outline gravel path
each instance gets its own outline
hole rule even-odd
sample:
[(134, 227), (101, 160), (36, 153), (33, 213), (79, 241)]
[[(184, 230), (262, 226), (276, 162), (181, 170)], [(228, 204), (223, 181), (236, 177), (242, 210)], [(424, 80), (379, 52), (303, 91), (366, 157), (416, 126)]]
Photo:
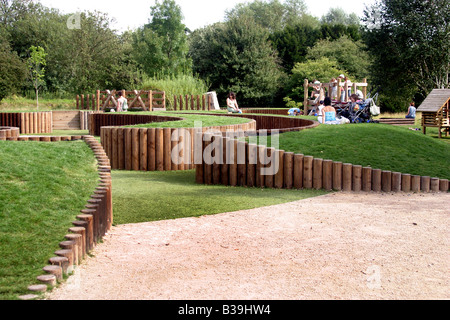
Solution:
[(426, 194), (334, 193), (328, 195), (274, 206), (202, 217), (115, 226), (94, 251), (94, 255), (83, 262), (67, 282), (47, 294), (48, 299), (101, 300), (196, 299), (281, 299), (285, 300), (310, 299), (450, 299), (449, 264), (449, 212), (450, 194)]

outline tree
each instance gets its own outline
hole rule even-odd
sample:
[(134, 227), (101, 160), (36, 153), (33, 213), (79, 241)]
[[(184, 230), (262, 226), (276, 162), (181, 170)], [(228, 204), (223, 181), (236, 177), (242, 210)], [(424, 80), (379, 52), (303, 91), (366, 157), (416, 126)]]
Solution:
[(212, 89), (217, 91), (220, 99), (225, 101), (225, 95), (230, 91), (236, 92), (242, 108), (258, 104), (267, 106), (272, 104), (275, 96), (278, 91), (283, 74), (278, 63), (277, 54), (268, 40), (268, 31), (255, 22), (250, 16), (243, 16), (229, 19), (226, 23), (219, 23), (194, 32), (191, 39), (191, 54), (193, 61), (193, 71), (204, 79), (209, 79)]
[(30, 48), (30, 58), (27, 60), (30, 73), (30, 78), (36, 93), (36, 102), (37, 110), (39, 110), (38, 93), (40, 87), (44, 82), (46, 59), (47, 54), (43, 48), (39, 46), (38, 47), (32, 46)]
[(134, 56), (136, 60), (142, 67), (148, 76), (153, 76), (159, 74), (174, 74), (185, 73), (191, 69), (191, 62), (187, 57), (189, 47), (187, 42), (186, 27), (182, 22), (183, 17), (181, 9), (173, 0), (164, 0), (161, 4), (157, 0), (155, 6), (151, 6), (151, 18), (148, 24), (136, 31), (134, 35)]
[[(370, 8), (366, 8), (364, 20), (364, 39), (370, 53), (374, 60), (373, 68), (371, 68), (372, 80), (379, 86), (381, 91), (386, 98), (383, 103), (388, 103), (390, 99), (401, 97), (402, 105), (406, 105), (415, 96), (416, 104), (422, 101), (433, 88), (449, 88), (450, 46), (450, 4), (448, 0), (381, 0)], [(401, 106), (391, 106), (390, 110), (399, 109)]]
[(319, 40), (313, 47), (309, 48), (306, 57), (309, 60), (316, 60), (322, 57), (328, 57), (329, 59), (336, 60), (338, 69), (347, 70), (349, 77), (362, 81), (362, 79), (367, 78), (369, 73), (370, 59), (363, 41), (353, 41), (345, 35), (336, 40)]
[(353, 25), (359, 25), (360, 21), (358, 17), (355, 13), (347, 14), (343, 9), (339, 8), (330, 8), (327, 14), (323, 15), (321, 19), (321, 23), (332, 24)]
[(26, 77), (26, 66), (24, 62), (18, 57), (17, 53), (12, 51), (8, 42), (0, 32), (0, 101), (9, 95), (18, 91), (21, 87)]
[(304, 80), (307, 79), (311, 82), (312, 81), (317, 80), (323, 83), (329, 83), (331, 79), (336, 77), (341, 74), (347, 74), (346, 70), (338, 68), (338, 64), (337, 62), (326, 57), (321, 57), (314, 60), (309, 60), (303, 63), (296, 63), (292, 71), (292, 75), (287, 86), (287, 96), (292, 99), (302, 101), (304, 96), (304, 87), (303, 89)]

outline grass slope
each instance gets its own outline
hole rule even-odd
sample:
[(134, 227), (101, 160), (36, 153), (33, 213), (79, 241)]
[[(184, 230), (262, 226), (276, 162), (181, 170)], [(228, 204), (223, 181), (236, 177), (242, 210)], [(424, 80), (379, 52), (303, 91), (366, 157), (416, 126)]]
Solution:
[(308, 130), (284, 133), (279, 136), (280, 149), (320, 158), (366, 166), (374, 168), (412, 174), (450, 179), (450, 146), (448, 141), (436, 139), (417, 131), (412, 131), (407, 128), (381, 124), (352, 124), (350, 125), (330, 126), (324, 125)]
[(128, 171), (114, 171), (112, 172), (113, 190), (114, 224), (134, 223), (197, 216), (248, 209), (293, 201), (325, 194), (324, 190), (290, 190), (231, 187), (216, 185), (203, 185), (195, 183), (195, 171), (146, 172)]
[(54, 256), (53, 252), (59, 249), (59, 245), (75, 217), (84, 206), (95, 188), (98, 179), (95, 163), (95, 159), (89, 147), (83, 142), (56, 142), (52, 143), (0, 141), (0, 295), (0, 299), (16, 299), (18, 295), (29, 293), (26, 287), (36, 283), (36, 276), (43, 274), (42, 267), (48, 264), (48, 259)]

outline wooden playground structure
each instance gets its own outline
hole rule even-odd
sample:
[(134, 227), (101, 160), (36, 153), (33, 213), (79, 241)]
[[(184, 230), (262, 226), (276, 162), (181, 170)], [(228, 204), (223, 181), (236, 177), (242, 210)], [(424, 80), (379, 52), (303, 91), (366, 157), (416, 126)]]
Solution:
[(431, 92), (418, 108), (417, 111), (422, 113), (422, 123), (423, 133), (426, 134), (426, 127), (438, 127), (438, 137), (441, 138), (442, 136), (442, 128), (448, 137), (450, 133), (450, 121), (449, 117), (450, 107), (450, 89), (433, 89)]
[[(350, 95), (346, 94), (350, 89), (353, 94), (360, 88), (363, 94), (363, 98), (366, 99), (367, 95), (367, 85), (368, 87), (367, 79), (363, 79), (363, 82), (359, 82), (351, 83), (348, 81), (342, 81), (339, 77), (335, 82), (323, 83), (315, 84), (317, 83), (312, 83), (307, 79), (304, 80), (304, 101), (303, 105), (304, 109), (304, 114), (308, 114), (309, 110), (314, 106), (314, 99), (310, 100), (309, 88), (318, 86), (319, 90), (323, 90), (323, 99), (327, 96), (332, 97), (333, 88), (337, 86), (337, 96), (335, 97), (337, 100), (346, 102), (350, 101)], [(319, 100), (324, 100), (322, 99), (319, 98)]]
[(123, 97), (127, 98), (128, 104), (128, 108), (130, 111), (134, 109), (145, 111), (162, 110), (166, 110), (166, 97), (164, 91), (140, 90), (133, 90), (129, 91), (125, 90), (104, 90), (106, 91), (97, 90), (95, 94), (82, 94), (76, 96), (76, 106), (78, 110), (83, 110), (104, 111), (109, 108), (116, 108), (117, 106), (118, 93), (122, 92)]

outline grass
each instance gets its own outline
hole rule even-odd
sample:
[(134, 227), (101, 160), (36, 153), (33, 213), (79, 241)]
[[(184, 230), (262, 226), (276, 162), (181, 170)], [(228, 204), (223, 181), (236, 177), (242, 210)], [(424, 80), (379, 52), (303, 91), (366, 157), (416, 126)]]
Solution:
[[(11, 96), (6, 98), (0, 102), (0, 112), (33, 112), (37, 111), (36, 104), (36, 100), (24, 97), (16, 96)], [(64, 110), (76, 110), (76, 105), (75, 96), (73, 99), (67, 98), (56, 98), (52, 97), (46, 98), (45, 96), (39, 99), (39, 111)]]
[[(133, 125), (128, 127), (158, 128), (170, 127), (171, 128), (184, 128), (188, 127), (191, 128), (195, 126), (195, 122), (201, 122), (201, 126), (205, 127), (216, 126), (222, 126), (226, 125), (247, 123), (251, 121), (250, 119), (246, 118), (222, 116), (201, 115), (197, 113), (193, 112), (186, 113), (170, 112), (169, 115), (182, 118), (185, 120), (176, 121), (160, 122), (155, 122), (144, 124)], [(166, 112), (154, 112), (148, 113), (140, 112), (137, 114), (141, 114), (162, 115), (166, 116), (169, 114)]]
[(283, 203), (326, 194), (324, 190), (292, 190), (233, 187), (214, 185), (201, 185), (195, 183), (195, 171), (146, 172), (130, 171), (114, 171), (112, 172), (113, 190), (114, 224), (120, 224), (193, 217), (254, 208)]
[(48, 259), (54, 255), (54, 251), (59, 250), (59, 245), (75, 217), (84, 206), (95, 188), (97, 181), (97, 172), (95, 166), (95, 159), (89, 147), (83, 142), (56, 142), (52, 143), (0, 141), (0, 295), (0, 300), (6, 300), (17, 299), (17, 296), (29, 293), (26, 287), (37, 282), (36, 277), (43, 274), (42, 268), (48, 264)]
[[(419, 131), (412, 131), (407, 128), (381, 124), (350, 124), (333, 126), (322, 125), (313, 129), (296, 132), (287, 132), (279, 136), (279, 149), (311, 156), (375, 168), (412, 174), (450, 179), (450, 147), (448, 139), (436, 139)], [(267, 139), (269, 144), (271, 139)]]

